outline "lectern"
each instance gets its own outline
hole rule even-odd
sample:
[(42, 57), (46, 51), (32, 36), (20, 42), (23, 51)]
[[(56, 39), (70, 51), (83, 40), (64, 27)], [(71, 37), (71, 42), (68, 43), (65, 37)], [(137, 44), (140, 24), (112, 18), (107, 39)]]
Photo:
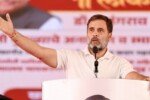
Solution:
[(62, 79), (58, 80), (46, 81), (42, 83), (42, 100), (86, 100), (86, 99), (95, 95), (99, 95), (109, 99), (110, 100), (150, 100), (150, 83), (146, 81), (133, 80), (119, 79)]

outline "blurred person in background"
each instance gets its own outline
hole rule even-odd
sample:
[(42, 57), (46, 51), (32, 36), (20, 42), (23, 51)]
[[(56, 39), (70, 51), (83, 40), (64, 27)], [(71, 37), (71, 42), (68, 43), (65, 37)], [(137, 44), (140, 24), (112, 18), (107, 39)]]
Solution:
[(26, 29), (37, 29), (46, 30), (53, 29), (51, 30), (60, 29), (61, 27), (61, 22), (60, 18), (59, 18), (56, 16), (50, 14), (39, 9), (33, 7), (29, 5), (29, 1), (31, 0), (0, 0), (0, 16), (5, 19), (6, 19), (5, 17), (6, 13), (9, 13), (10, 14), (15, 28)]
[(91, 96), (84, 100), (111, 100), (102, 95), (94, 95), (92, 96)]
[(12, 100), (12, 99), (0, 94), (0, 100)]

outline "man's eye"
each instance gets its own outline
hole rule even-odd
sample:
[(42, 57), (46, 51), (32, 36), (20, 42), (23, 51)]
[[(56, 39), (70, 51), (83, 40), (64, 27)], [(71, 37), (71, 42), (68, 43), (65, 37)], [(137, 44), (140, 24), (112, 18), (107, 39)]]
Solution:
[(102, 29), (98, 29), (98, 32), (104, 32), (104, 30)]
[(88, 29), (91, 31), (94, 31), (94, 29), (92, 28)]
[(93, 31), (93, 29), (90, 29), (90, 31)]

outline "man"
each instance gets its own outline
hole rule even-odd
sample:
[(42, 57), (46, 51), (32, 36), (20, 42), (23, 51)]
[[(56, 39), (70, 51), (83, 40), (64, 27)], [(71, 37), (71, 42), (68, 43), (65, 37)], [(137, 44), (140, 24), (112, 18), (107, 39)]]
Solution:
[[(130, 63), (124, 59), (120, 57), (114, 55), (109, 52), (107, 48), (107, 45), (112, 35), (113, 26), (111, 20), (105, 16), (101, 15), (95, 15), (90, 18), (87, 24), (87, 31), (88, 45), (85, 51), (62, 50), (57, 50), (49, 48), (46, 48), (39, 45), (33, 41), (26, 37), (22, 35), (14, 29), (13, 24), (10, 18), (9, 14), (7, 14), (6, 17), (7, 20), (0, 18), (0, 29), (5, 33), (20, 47), (29, 53), (38, 58), (48, 65), (54, 68), (63, 68), (66, 72), (66, 77), (69, 78), (96, 78), (94, 77), (101, 78), (121, 78), (132, 79), (145, 80), (150, 81), (150, 78), (146, 76), (140, 74), (134, 71)], [(98, 71), (94, 72), (93, 72), (95, 68), (94, 66), (95, 58), (98, 63)], [(96, 56), (95, 57), (95, 53), (93, 53), (93, 48), (95, 47), (99, 48), (97, 50)]]
[(43, 30), (54, 29), (60, 29), (61, 27), (61, 22), (59, 18), (50, 14), (48, 14), (48, 13), (33, 7), (29, 6), (29, 4), (28, 4), (30, 0), (0, 0), (0, 16), (3, 18), (5, 18), (6, 13), (10, 13), (11, 16), (14, 24), (15, 28), (19, 28), (32, 29), (39, 29)]

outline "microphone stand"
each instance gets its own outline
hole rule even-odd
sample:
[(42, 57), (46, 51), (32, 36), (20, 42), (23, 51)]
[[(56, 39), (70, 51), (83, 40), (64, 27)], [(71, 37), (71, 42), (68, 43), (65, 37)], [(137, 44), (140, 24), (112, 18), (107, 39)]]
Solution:
[(95, 61), (94, 64), (95, 68), (94, 73), (96, 78), (99, 78), (97, 77), (98, 69), (98, 62), (96, 56), (97, 51), (98, 53), (98, 49), (95, 45), (93, 48), (93, 52), (95, 57)]

